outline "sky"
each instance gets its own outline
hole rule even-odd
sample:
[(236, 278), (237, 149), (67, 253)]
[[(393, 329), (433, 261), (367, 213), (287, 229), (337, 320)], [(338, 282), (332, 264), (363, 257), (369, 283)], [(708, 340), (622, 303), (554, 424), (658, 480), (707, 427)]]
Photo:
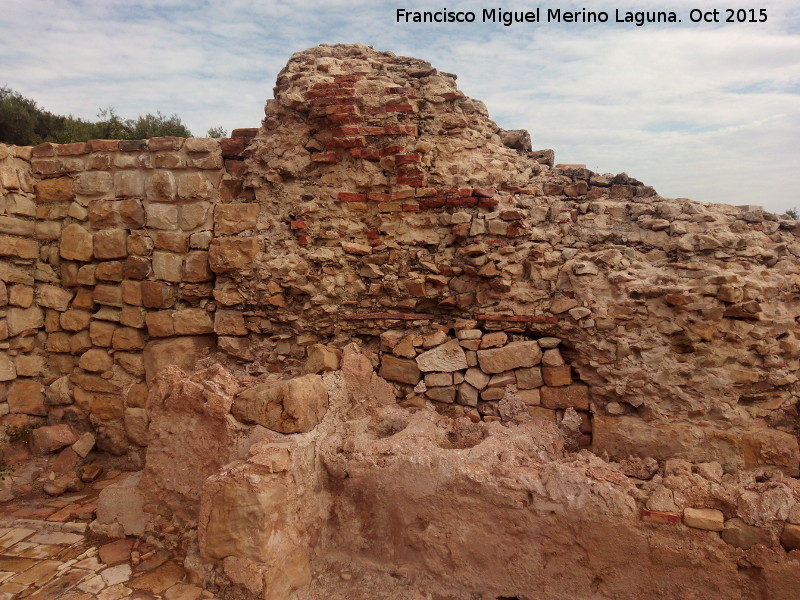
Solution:
[[(292, 54), (321, 43), (365, 43), (378, 49), (427, 60), (440, 70), (457, 74), (459, 89), (486, 104), (491, 117), (504, 129), (529, 129), (535, 149), (554, 148), (557, 163), (583, 163), (599, 173), (627, 173), (654, 187), (662, 196), (736, 205), (759, 205), (775, 213), (800, 206), (800, 192), (796, 182), (800, 158), (800, 3), (796, 0), (759, 0), (752, 22), (726, 22), (725, 2), (663, 0), (654, 7), (650, 0), (561, 1), (531, 2), (380, 0), (277, 1), (273, 0), (0, 0), (0, 81), (50, 111), (94, 120), (100, 108), (111, 107), (128, 119), (151, 111), (178, 115), (195, 135), (204, 136), (209, 127), (258, 127), (277, 75)], [(475, 23), (397, 23), (397, 10), (475, 12)], [(482, 22), (483, 10), (537, 11), (541, 22), (511, 24)], [(680, 23), (616, 23), (617, 14), (673, 10)], [(582, 23), (583, 10), (608, 14), (607, 22)], [(549, 11), (561, 10), (562, 22), (547, 19)], [(578, 11), (576, 22), (563, 22), (567, 11)]]

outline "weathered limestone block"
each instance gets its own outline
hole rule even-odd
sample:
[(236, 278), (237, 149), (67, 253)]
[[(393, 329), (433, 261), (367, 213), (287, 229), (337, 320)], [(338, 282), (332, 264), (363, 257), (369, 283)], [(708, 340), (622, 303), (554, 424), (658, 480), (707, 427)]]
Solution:
[(688, 507), (684, 509), (683, 518), (684, 524), (690, 527), (712, 531), (723, 531), (724, 527), (724, 516), (722, 512), (715, 509), (693, 508)]
[(284, 433), (296, 433), (310, 431), (321, 421), (327, 411), (328, 401), (327, 389), (319, 375), (310, 374), (277, 383), (264, 383), (238, 394), (231, 409), (231, 414), (241, 421), (251, 423), (257, 423), (272, 430)]
[(119, 198), (126, 198), (133, 197), (140, 198), (144, 196), (144, 178), (143, 174), (137, 171), (117, 171), (114, 176), (114, 187), (115, 195)]
[(95, 521), (91, 525), (92, 531), (112, 537), (139, 536), (144, 536), (147, 519), (144, 509), (144, 497), (138, 487), (143, 474), (139, 472), (130, 475), (104, 488), (99, 495)]
[(88, 171), (77, 175), (73, 183), (73, 189), (76, 194), (88, 196), (93, 196), (102, 195), (111, 191), (113, 187), (113, 181), (111, 173), (103, 171)]
[(752, 468), (762, 464), (780, 467), (785, 473), (795, 476), (799, 471), (800, 453), (796, 437), (786, 433), (765, 428), (748, 431), (725, 430), (682, 423), (648, 423), (635, 416), (607, 417), (596, 413), (593, 420), (592, 451), (598, 454), (606, 452), (612, 460), (624, 460), (629, 456), (650, 457), (660, 460), (680, 458), (696, 462), (717, 462), (739, 468)]
[(124, 425), (127, 436), (132, 442), (140, 446), (147, 446), (148, 442), (148, 427), (149, 423), (146, 410), (142, 408), (126, 408), (124, 412)]
[(205, 224), (206, 222), (210, 206), (209, 202), (192, 202), (180, 205), (179, 214), (179, 228), (184, 231), (191, 231)]
[(494, 374), (525, 367), (532, 367), (540, 363), (542, 353), (537, 341), (521, 341), (511, 343), (501, 348), (482, 350), (478, 350), (477, 354), (479, 366), (485, 373)]
[(153, 253), (152, 262), (153, 276), (157, 279), (178, 283), (182, 280), (183, 270), (183, 255), (175, 254), (168, 252), (160, 252), (158, 251)]
[(463, 349), (459, 344), (457, 340), (451, 340), (439, 346), (425, 352), (416, 357), (416, 361), (420, 371), (427, 372), (451, 372), (465, 369), (468, 367), (465, 353)]
[(194, 335), (214, 332), (214, 323), (208, 311), (201, 308), (191, 308), (174, 312), (173, 318), (174, 328), (176, 335)]
[(7, 398), (10, 413), (26, 414), (40, 416), (45, 416), (47, 412), (44, 401), (43, 386), (38, 381), (25, 379), (17, 379), (10, 386)]
[(148, 228), (164, 230), (174, 230), (178, 228), (178, 206), (170, 204), (159, 204), (153, 203), (146, 206), (146, 224)]
[(218, 309), (214, 315), (214, 332), (220, 335), (247, 335), (249, 331), (246, 326), (243, 314), (239, 311)]
[(191, 200), (204, 200), (212, 198), (214, 190), (213, 186), (207, 177), (202, 173), (186, 173), (177, 175), (177, 195), (182, 201)]
[(112, 336), (111, 344), (115, 351), (119, 351), (142, 350), (145, 346), (144, 337), (141, 331), (132, 327), (121, 327), (115, 329)]
[(30, 259), (37, 258), (39, 253), (39, 245), (35, 240), (8, 236), (4, 235), (0, 235), (0, 256), (10, 256), (25, 259)]
[(57, 425), (38, 427), (31, 432), (30, 441), (30, 446), (33, 453), (40, 455), (49, 454), (74, 443), (78, 440), (78, 436), (69, 424), (59, 424)]
[(399, 358), (389, 354), (384, 354), (381, 359), (381, 367), (379, 373), (380, 377), (392, 381), (414, 385), (421, 379), (421, 372), (415, 360)]
[(13, 337), (25, 331), (38, 329), (44, 326), (44, 314), (40, 308), (35, 306), (26, 309), (20, 308), (9, 308), (6, 315), (6, 319), (8, 331), (8, 335)]
[(73, 297), (75, 293), (56, 286), (47, 284), (44, 284), (37, 287), (37, 304), (42, 307), (49, 308), (62, 312), (67, 310), (70, 301)]
[(73, 223), (65, 227), (61, 234), (60, 249), (60, 256), (67, 260), (73, 260), (86, 262), (91, 260), (93, 256), (93, 239), (92, 234), (80, 225)]
[(106, 350), (98, 349), (90, 349), (83, 354), (79, 360), (78, 365), (85, 370), (95, 372), (101, 372), (108, 371), (113, 365), (113, 359)]
[(746, 550), (756, 544), (761, 544), (765, 546), (772, 546), (772, 533), (768, 528), (758, 527), (748, 525), (739, 518), (732, 518), (724, 522), (724, 529), (721, 534), (722, 539), (729, 544)]
[(0, 354), (0, 381), (10, 381), (17, 377), (17, 370), (11, 358), (5, 353)]
[(214, 338), (207, 336), (189, 336), (148, 342), (144, 351), (144, 359), (146, 375), (146, 379), (149, 384), (160, 370), (169, 365), (175, 366), (186, 371), (191, 371), (201, 354), (207, 351), (214, 346)]
[(212, 270), (216, 273), (220, 273), (241, 268), (252, 265), (253, 260), (258, 253), (261, 245), (259, 238), (252, 237), (244, 238), (216, 238), (212, 240), (209, 249), (209, 263)]
[(214, 208), (214, 227), (216, 235), (235, 235), (247, 230), (252, 230), (256, 228), (260, 206), (256, 203), (235, 203), (233, 204), (217, 204)]
[(563, 409), (571, 407), (580, 410), (589, 410), (589, 399), (588, 386), (581, 384), (572, 384), (572, 385), (557, 387), (551, 387), (547, 386), (540, 388), (542, 406), (551, 409)]
[(39, 355), (17, 355), (14, 359), (14, 364), (18, 376), (27, 377), (34, 377), (43, 375), (46, 369), (46, 357)]
[(151, 201), (158, 202), (172, 202), (176, 199), (177, 187), (173, 173), (167, 170), (157, 170), (147, 179), (146, 186), (146, 198)]
[(124, 411), (124, 401), (121, 395), (110, 393), (106, 390), (98, 391), (87, 391), (80, 387), (73, 387), (74, 400), (76, 405), (85, 411), (90, 413), (99, 420), (104, 421), (122, 418)]
[(182, 277), (183, 281), (190, 282), (198, 282), (212, 281), (214, 278), (214, 274), (209, 265), (209, 253), (205, 251), (192, 251), (186, 254), (183, 266)]
[(121, 229), (112, 229), (98, 232), (93, 235), (93, 247), (95, 259), (106, 260), (125, 257), (128, 255), (127, 248), (127, 235), (125, 231)]
[(334, 371), (339, 369), (342, 356), (341, 350), (329, 347), (322, 344), (314, 344), (308, 348), (307, 353), (306, 361), (303, 367), (303, 373), (310, 374), (317, 374), (329, 371)]
[(567, 386), (572, 384), (571, 367), (568, 365), (564, 365), (558, 366), (541, 367), (541, 374), (545, 385), (553, 387), (562, 386)]
[(45, 179), (35, 185), (37, 202), (41, 203), (68, 202), (74, 198), (73, 183), (72, 179), (68, 177), (60, 177), (56, 178)]
[(153, 281), (145, 281), (141, 283), (141, 293), (142, 305), (146, 308), (167, 308), (173, 305), (175, 301), (175, 295), (173, 286), (168, 283)]

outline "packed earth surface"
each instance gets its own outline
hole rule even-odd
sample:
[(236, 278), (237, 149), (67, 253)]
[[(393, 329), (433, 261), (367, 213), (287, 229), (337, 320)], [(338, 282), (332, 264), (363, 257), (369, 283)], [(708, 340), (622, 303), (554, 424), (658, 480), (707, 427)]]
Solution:
[(281, 72), (260, 128), (235, 130), (230, 139), (166, 138), (0, 147), (0, 469), (0, 599), (332, 600), (793, 599), (800, 597), (800, 454), (798, 443), (800, 343), (800, 222), (759, 208), (668, 199), (628, 174), (597, 174), (580, 165), (557, 165), (553, 150), (535, 150), (528, 131), (499, 129), (483, 104), (458, 91), (455, 77), (424, 62), (359, 45), (334, 45), (297, 52)]

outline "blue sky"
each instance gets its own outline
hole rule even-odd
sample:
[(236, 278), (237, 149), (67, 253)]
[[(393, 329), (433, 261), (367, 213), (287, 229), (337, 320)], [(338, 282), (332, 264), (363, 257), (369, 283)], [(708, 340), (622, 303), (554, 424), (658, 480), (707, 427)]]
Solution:
[[(795, 0), (764, 0), (756, 6), (767, 11), (767, 23), (690, 23), (690, 10), (725, 6), (703, 0), (663, 0), (655, 9), (675, 12), (683, 23), (637, 26), (614, 23), (615, 12), (654, 10), (649, 0), (518, 2), (446, 2), (344, 0), (279, 2), (273, 0), (167, 1), (0, 0), (0, 81), (54, 112), (94, 119), (99, 108), (112, 106), (125, 117), (156, 111), (178, 114), (197, 136), (218, 124), (228, 129), (258, 126), (278, 72), (293, 53), (320, 43), (366, 43), (379, 49), (426, 59), (441, 70), (456, 73), (462, 91), (485, 102), (493, 119), (504, 128), (528, 128), (537, 148), (554, 148), (557, 162), (582, 163), (599, 172), (625, 172), (648, 183), (664, 196), (734, 204), (757, 204), (777, 213), (800, 205), (796, 175), (800, 162), (800, 4)], [(552, 23), (397, 24), (395, 9), (473, 11), (480, 17), (481, 9), (534, 10), (539, 7), (545, 16), (547, 9), (606, 11), (610, 16), (608, 24)]]

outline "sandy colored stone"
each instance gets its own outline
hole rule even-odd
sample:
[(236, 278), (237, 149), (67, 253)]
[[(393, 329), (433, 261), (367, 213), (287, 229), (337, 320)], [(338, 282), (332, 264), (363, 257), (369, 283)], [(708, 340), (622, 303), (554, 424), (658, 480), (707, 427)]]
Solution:
[(113, 365), (113, 358), (109, 355), (107, 351), (100, 349), (90, 349), (81, 356), (78, 363), (80, 367), (86, 370), (94, 372), (101, 372), (109, 370)]
[(725, 521), (724, 525), (724, 529), (721, 533), (722, 539), (727, 543), (736, 547), (747, 550), (756, 544), (761, 544), (769, 547), (772, 543), (772, 534), (768, 528), (756, 527), (747, 524), (739, 518), (733, 518)]
[(553, 387), (558, 386), (567, 386), (572, 384), (572, 380), (571, 369), (569, 365), (564, 365), (560, 366), (546, 366), (541, 368), (541, 374), (545, 385)]
[(52, 453), (76, 442), (78, 438), (71, 426), (67, 424), (56, 425), (39, 427), (33, 430), (30, 437), (30, 445), (32, 453), (42, 455)]
[(722, 512), (715, 509), (696, 508), (686, 507), (683, 513), (683, 520), (684, 524), (690, 527), (712, 531), (723, 531), (724, 527), (724, 516)]
[(0, 355), (0, 381), (8, 381), (12, 380), (16, 378), (16, 369), (14, 363), (11, 359), (5, 352)]
[(494, 374), (525, 367), (532, 367), (540, 363), (542, 353), (536, 341), (522, 341), (520, 342), (512, 342), (501, 348), (482, 350), (478, 350), (477, 354), (479, 366), (485, 373)]
[(36, 306), (25, 309), (13, 307), (8, 309), (6, 313), (6, 322), (9, 336), (13, 337), (25, 331), (39, 329), (44, 325), (44, 314), (40, 308)]
[(258, 204), (254, 203), (235, 203), (233, 204), (217, 204), (214, 208), (214, 227), (216, 235), (235, 235), (245, 231), (255, 229), (260, 208)]
[(539, 389), (541, 396), (541, 403), (545, 408), (554, 409), (563, 409), (571, 407), (580, 410), (589, 410), (589, 390), (588, 386), (581, 384), (573, 384), (568, 386), (556, 387), (545, 386)]
[(37, 299), (37, 304), (42, 307), (51, 308), (60, 311), (64, 311), (68, 308), (70, 300), (74, 297), (74, 293), (68, 290), (52, 285), (45, 284), (37, 287), (36, 293)]
[(414, 385), (421, 379), (421, 372), (415, 360), (400, 358), (388, 354), (384, 354), (381, 359), (381, 365), (379, 373), (382, 378), (392, 381)]
[(45, 398), (42, 384), (38, 380), (22, 379), (18, 379), (9, 386), (7, 399), (9, 411), (12, 413), (17, 413), (41, 416), (46, 416), (47, 410), (44, 401)]
[(463, 349), (456, 340), (452, 340), (416, 356), (416, 362), (420, 370), (424, 372), (452, 372), (468, 368), (465, 354)]
[(222, 273), (228, 271), (245, 267), (251, 265), (261, 246), (259, 239), (254, 237), (249, 237), (245, 238), (216, 238), (212, 240), (209, 249), (209, 263), (212, 270), (216, 273)]
[(173, 365), (186, 370), (192, 370), (200, 354), (214, 345), (213, 339), (207, 336), (190, 336), (188, 337), (177, 337), (172, 339), (147, 342), (144, 352), (144, 360), (148, 383), (152, 381), (158, 371), (168, 365)]
[(60, 245), (60, 255), (63, 259), (87, 262), (91, 260), (93, 256), (93, 239), (92, 234), (79, 224), (69, 224), (62, 230)]
[(200, 308), (193, 308), (176, 311), (173, 315), (174, 329), (176, 335), (194, 335), (214, 332), (214, 323), (208, 311)]
[(124, 257), (128, 255), (127, 248), (127, 236), (125, 231), (120, 229), (113, 229), (96, 232), (93, 237), (93, 249), (95, 258), (103, 260), (106, 260)]
[(342, 354), (340, 350), (326, 346), (322, 344), (314, 344), (307, 349), (306, 361), (303, 367), (303, 372), (308, 374), (312, 373), (316, 374), (329, 371), (334, 371), (339, 369)]
[(35, 185), (37, 203), (65, 202), (69, 202), (74, 198), (73, 185), (72, 179), (68, 177), (58, 177), (43, 180)]
[(231, 409), (231, 414), (243, 422), (256, 423), (273, 430), (283, 433), (293, 433), (311, 431), (326, 414), (328, 403), (328, 392), (319, 375), (309, 374), (281, 382), (260, 384), (244, 392), (237, 396)]

